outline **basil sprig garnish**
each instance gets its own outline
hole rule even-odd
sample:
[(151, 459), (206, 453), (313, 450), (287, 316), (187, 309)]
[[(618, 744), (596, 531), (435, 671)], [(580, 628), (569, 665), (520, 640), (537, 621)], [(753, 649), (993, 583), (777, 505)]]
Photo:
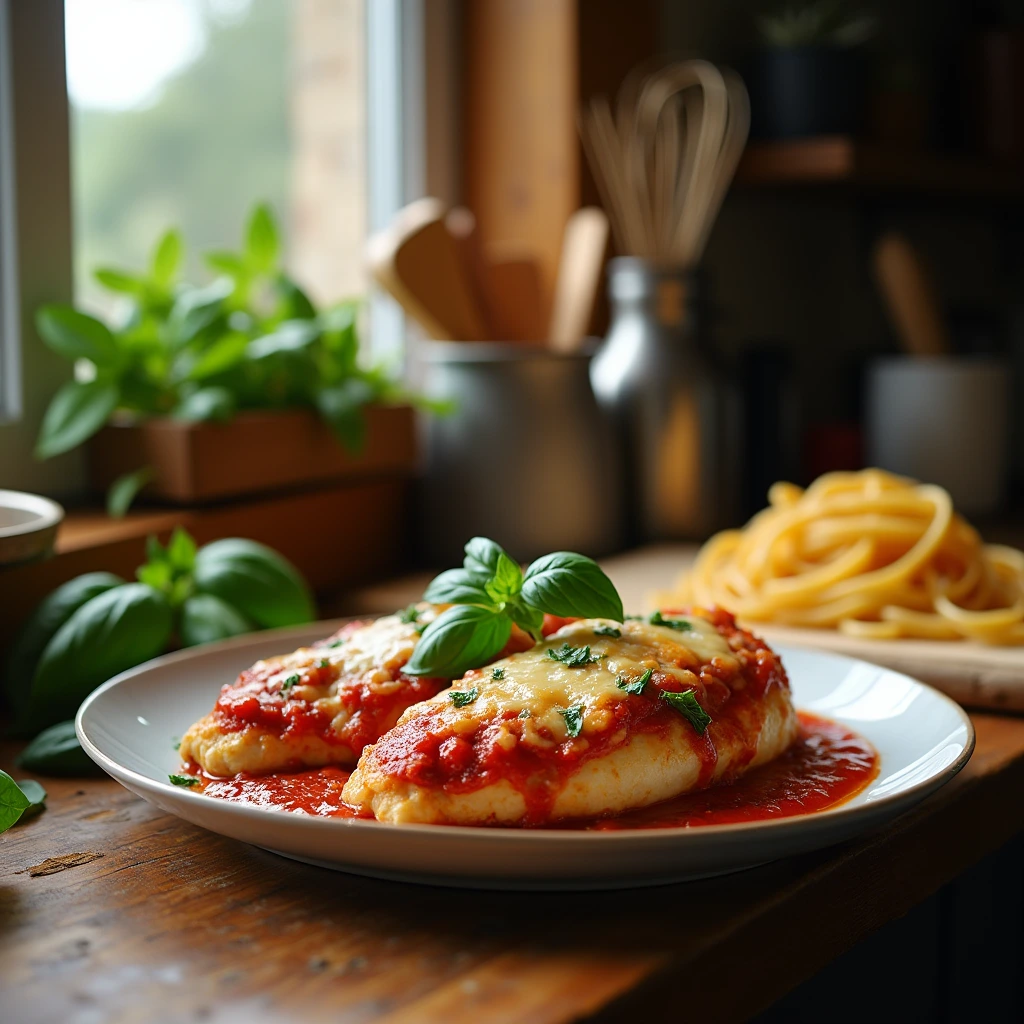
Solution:
[(413, 675), (456, 678), (492, 659), (507, 643), (514, 623), (539, 641), (545, 612), (559, 617), (604, 618), (622, 622), (622, 602), (613, 584), (593, 560), (574, 552), (557, 552), (538, 559), (523, 572), (499, 545), (487, 538), (475, 537), (466, 545), (463, 567), (444, 571), (431, 582), (424, 593), (425, 601), (454, 604), (427, 626), (404, 672)]
[(200, 779), (190, 776), (175, 774), (171, 774), (167, 776), (171, 783), (177, 786), (186, 787), (193, 787), (200, 784)]
[(693, 690), (688, 690), (681, 692), (663, 691), (658, 695), (686, 718), (697, 733), (702, 735), (712, 720), (699, 703)]
[(652, 625), (667, 627), (679, 631), (692, 631), (693, 627), (692, 623), (685, 619), (664, 617), (660, 611), (655, 611), (648, 617), (648, 623)]

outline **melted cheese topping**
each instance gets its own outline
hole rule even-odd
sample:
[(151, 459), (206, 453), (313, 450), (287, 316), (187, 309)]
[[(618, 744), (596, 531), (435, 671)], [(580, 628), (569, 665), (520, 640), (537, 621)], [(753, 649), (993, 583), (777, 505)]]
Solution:
[[(536, 731), (542, 725), (558, 741), (569, 735), (562, 711), (576, 707), (582, 708), (582, 736), (595, 734), (613, 723), (611, 714), (602, 710), (604, 705), (621, 701), (625, 693), (618, 683), (638, 680), (648, 668), (674, 677), (687, 686), (696, 684), (695, 669), (715, 658), (736, 666), (736, 659), (725, 638), (708, 622), (698, 617), (684, 618), (691, 628), (684, 630), (632, 621), (621, 624), (602, 619), (588, 619), (569, 624), (532, 649), (498, 661), (491, 666), (470, 674), (463, 683), (452, 684), (456, 692), (475, 687), (480, 695), (460, 710), (467, 731), (481, 720), (499, 717), (509, 710), (530, 721), (523, 733), (524, 742), (547, 746), (553, 742)], [(567, 665), (551, 656), (566, 644), (574, 648), (590, 647), (590, 660), (585, 665)], [(431, 699), (436, 703), (451, 703), (447, 691)], [(596, 632), (601, 629), (620, 631), (618, 637)]]

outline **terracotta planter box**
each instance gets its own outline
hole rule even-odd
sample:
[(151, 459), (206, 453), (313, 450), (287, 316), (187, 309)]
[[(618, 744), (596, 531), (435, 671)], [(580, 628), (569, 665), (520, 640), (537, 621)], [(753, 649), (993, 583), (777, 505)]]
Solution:
[(167, 417), (112, 423), (99, 432), (88, 446), (90, 480), (95, 489), (103, 491), (119, 476), (151, 465), (156, 475), (143, 494), (182, 504), (205, 502), (315, 482), (412, 474), (417, 456), (414, 410), (410, 406), (368, 407), (366, 445), (358, 455), (352, 455), (314, 413), (304, 410), (242, 412), (227, 423), (184, 423)]

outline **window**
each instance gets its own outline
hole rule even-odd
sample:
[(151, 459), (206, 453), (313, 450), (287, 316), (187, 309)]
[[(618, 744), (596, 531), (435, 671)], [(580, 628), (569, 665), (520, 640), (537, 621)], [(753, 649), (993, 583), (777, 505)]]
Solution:
[(20, 348), (17, 342), (20, 329), (20, 317), (15, 255), (16, 238), (14, 189), (9, 30), (6, 4), (0, 4), (0, 423), (18, 418), (21, 402), (20, 379)]
[(179, 226), (188, 244), (187, 276), (194, 281), (209, 275), (200, 258), (204, 252), (236, 244), (249, 209), (257, 202), (269, 200), (284, 231), (289, 269), (316, 301), (329, 302), (366, 291), (362, 252), (367, 231), (366, 0), (65, 0), (68, 90), (71, 107), (76, 293), (88, 305), (101, 307), (110, 297), (98, 287), (91, 273), (99, 265), (142, 267), (154, 240), (169, 226)]

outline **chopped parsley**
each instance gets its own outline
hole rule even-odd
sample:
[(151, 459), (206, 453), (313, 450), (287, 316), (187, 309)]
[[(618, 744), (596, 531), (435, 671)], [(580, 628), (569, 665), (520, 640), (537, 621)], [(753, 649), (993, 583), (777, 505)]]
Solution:
[(301, 677), (298, 673), (289, 676), (282, 682), (280, 693), (286, 693), (297, 684), (300, 682)]
[(564, 642), (561, 647), (556, 649), (552, 648), (547, 651), (549, 657), (569, 667), (582, 667), (601, 660), (602, 655), (591, 655), (591, 649), (589, 645), (581, 647), (573, 647)]
[(594, 633), (597, 635), (617, 638), (621, 637), (621, 630), (616, 627), (602, 624), (594, 628)]
[(200, 780), (194, 777), (175, 774), (170, 774), (168, 777), (170, 782), (177, 786), (190, 787), (199, 785)]
[(660, 611), (656, 611), (648, 617), (648, 623), (652, 625), (661, 626), (680, 631), (690, 631), (694, 628), (688, 620), (676, 618), (665, 618)]
[(702, 736), (712, 720), (699, 703), (693, 690), (688, 690), (681, 692), (661, 691), (660, 698), (668, 703), (688, 720), (696, 732)]
[(339, 638), (327, 645), (329, 649), (337, 648), (341, 646), (346, 642), (346, 638)]
[(326, 658), (322, 658), (317, 663), (317, 667), (322, 669), (330, 666), (330, 660)]
[(173, 743), (173, 748), (176, 752), (180, 750), (181, 740), (179, 739)]
[(461, 708), (472, 703), (479, 697), (479, 690), (475, 687), (467, 691), (450, 691), (448, 697), (456, 708)]
[(569, 737), (575, 738), (581, 733), (582, 726), (585, 707), (581, 704), (577, 704), (565, 709), (558, 709), (558, 713), (564, 718)]
[(531, 717), (531, 711), (527, 708), (523, 708), (519, 713), (517, 717), (520, 719), (527, 719)]
[(643, 621), (643, 616), (633, 614), (629, 614), (624, 616), (623, 621)]
[(407, 624), (419, 623), (420, 610), (414, 605), (410, 605), (399, 613), (399, 618), (402, 623)]
[(505, 676), (505, 669), (500, 667), (496, 667), (492, 669), (492, 680), (502, 680)]
[(645, 687), (650, 680), (652, 675), (652, 669), (648, 668), (640, 677), (632, 681), (619, 677), (616, 680), (616, 685), (630, 694), (637, 695), (642, 694)]

